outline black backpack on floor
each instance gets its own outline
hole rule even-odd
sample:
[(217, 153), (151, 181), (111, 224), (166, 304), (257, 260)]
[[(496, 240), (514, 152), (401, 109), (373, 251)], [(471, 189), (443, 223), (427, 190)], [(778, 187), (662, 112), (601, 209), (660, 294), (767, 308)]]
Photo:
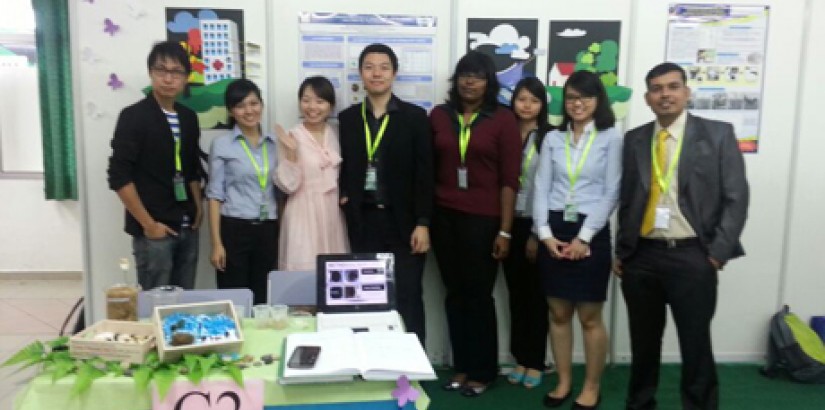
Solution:
[(794, 314), (789, 312), (789, 308), (786, 304), (780, 311), (773, 316), (770, 323), (767, 358), (767, 364), (759, 371), (764, 375), (770, 378), (775, 378), (782, 372), (787, 373), (790, 378), (796, 381), (804, 383), (825, 383), (825, 344), (813, 330)]

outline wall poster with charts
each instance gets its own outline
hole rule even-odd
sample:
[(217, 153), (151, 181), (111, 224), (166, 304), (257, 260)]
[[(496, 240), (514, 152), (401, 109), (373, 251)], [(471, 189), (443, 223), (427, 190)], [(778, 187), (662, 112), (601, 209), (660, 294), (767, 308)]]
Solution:
[(299, 59), (301, 78), (317, 75), (328, 77), (335, 88), (339, 111), (354, 103), (362, 102), (365, 94), (358, 70), (358, 57), (363, 48), (372, 43), (383, 43), (392, 48), (399, 60), (399, 68), (392, 91), (401, 99), (418, 105), (429, 111), (433, 107), (435, 95), (434, 82), (435, 60), (434, 43), (436, 20), (435, 16), (419, 16), (301, 12), (299, 16), (300, 39), (299, 46)]
[(741, 151), (747, 153), (757, 153), (758, 146), (769, 10), (768, 6), (711, 5), (688, 4), (671, 4), (669, 10), (669, 21), (666, 46), (666, 60), (679, 64), (686, 70), (692, 93), (688, 106), (692, 113), (709, 118), (730, 122), (734, 127)]

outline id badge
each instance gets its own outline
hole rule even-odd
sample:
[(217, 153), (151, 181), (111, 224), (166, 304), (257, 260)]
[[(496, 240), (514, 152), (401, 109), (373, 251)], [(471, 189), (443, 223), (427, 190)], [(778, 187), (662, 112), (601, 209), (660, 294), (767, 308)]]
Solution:
[(577, 205), (569, 203), (564, 206), (563, 217), (564, 222), (573, 223), (578, 223), (578, 216)]
[(655, 215), (654, 228), (659, 229), (669, 229), (669, 225), (671, 217), (671, 212), (670, 208), (664, 207), (657, 207), (655, 210)]
[(468, 189), (468, 171), (466, 167), (459, 167), (457, 170), (457, 184), (459, 189)]
[(526, 210), (527, 200), (527, 194), (524, 192), (519, 191), (516, 197), (515, 211), (519, 212), (523, 212)]
[(366, 171), (365, 185), (364, 187), (365, 191), (375, 191), (377, 188), (377, 171), (375, 167), (371, 165), (369, 165)]
[(178, 173), (173, 179), (174, 190), (175, 196), (177, 201), (187, 201), (187, 195), (185, 185), (185, 181), (183, 177)]
[(259, 214), (259, 218), (262, 222), (268, 219), (268, 210), (266, 204), (261, 204), (260, 207)]

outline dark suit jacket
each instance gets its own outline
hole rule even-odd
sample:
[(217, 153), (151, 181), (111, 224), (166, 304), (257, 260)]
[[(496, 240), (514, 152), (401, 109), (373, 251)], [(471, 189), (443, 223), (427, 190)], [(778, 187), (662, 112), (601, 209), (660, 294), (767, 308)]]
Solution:
[[(433, 169), (432, 136), (426, 112), (419, 107), (392, 96), (399, 109), (390, 114), (388, 125), (379, 147), (382, 164), (379, 168), (379, 180), (385, 185), (391, 212), (401, 233), (403, 243), (409, 243), (409, 237), (416, 225), (428, 226), (433, 206)], [(349, 199), (344, 207), (351, 244), (361, 243), (365, 231), (361, 212), (366, 172), (368, 164), (363, 121), (360, 104), (355, 104), (338, 114), (340, 141), (343, 161), (339, 178), (340, 195)]]
[[(739, 240), (746, 220), (749, 198), (749, 189), (745, 174), (744, 162), (731, 124), (702, 118), (687, 114), (683, 145), (678, 167), (679, 199), (680, 209), (710, 257), (722, 263), (745, 254)], [(619, 225), (616, 250), (617, 257), (624, 260), (635, 252), (645, 208), (648, 200), (651, 182), (651, 144), (655, 124), (651, 122), (627, 132), (623, 149), (623, 166), (618, 217)]]
[[(188, 182), (186, 188), (188, 201), (179, 202), (175, 199), (173, 179), (176, 173), (175, 166), (175, 147), (174, 138), (168, 121), (156, 99), (151, 94), (142, 100), (122, 110), (119, 116), (111, 143), (113, 153), (109, 159), (108, 176), (109, 187), (115, 192), (129, 183), (133, 183), (144, 206), (153, 218), (175, 229), (181, 223), (184, 213), (194, 218), (196, 210)], [(175, 102), (175, 110), (178, 115), (181, 134), (181, 156), (182, 174), (187, 182), (198, 181), (201, 177), (199, 140), (200, 130), (195, 112)], [(134, 236), (143, 235), (143, 229), (137, 221), (129, 212), (125, 211), (125, 231)]]

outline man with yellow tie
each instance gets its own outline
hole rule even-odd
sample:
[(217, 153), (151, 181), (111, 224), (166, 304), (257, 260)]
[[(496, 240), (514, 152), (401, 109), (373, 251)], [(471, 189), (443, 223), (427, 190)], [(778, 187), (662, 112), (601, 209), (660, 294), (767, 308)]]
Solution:
[(674, 63), (662, 63), (650, 70), (646, 77), (646, 101), (656, 116), (656, 120), (629, 131), (625, 138), (618, 222), (615, 271), (622, 280), (622, 289), (628, 312), (631, 341), (632, 362), (626, 409), (655, 409), (662, 341), (666, 318), (666, 304), (670, 306), (677, 330), (682, 360), (681, 402), (683, 409), (719, 409), (718, 383), (711, 340), (710, 325), (716, 308), (718, 272), (728, 260), (745, 254), (739, 240), (746, 220), (749, 194), (743, 159), (731, 124), (693, 116), (685, 110), (690, 94), (684, 69)]

